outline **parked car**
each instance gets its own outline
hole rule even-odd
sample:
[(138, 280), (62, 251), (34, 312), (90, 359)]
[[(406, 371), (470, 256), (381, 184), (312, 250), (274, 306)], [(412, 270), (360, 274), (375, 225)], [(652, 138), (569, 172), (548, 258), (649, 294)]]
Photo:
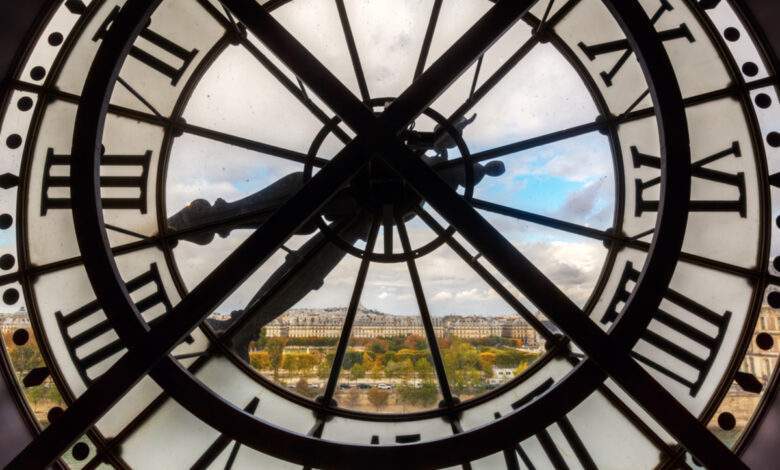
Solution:
[(316, 383), (311, 383), (310, 385), (309, 383), (309, 388), (315, 389), (319, 389), (321, 387), (320, 384)]
[(347, 383), (341, 383), (340, 385), (339, 383), (339, 388), (342, 389), (351, 389), (351, 385)]
[(377, 385), (377, 388), (385, 390), (388, 390), (392, 388), (392, 386), (388, 384), (382, 383), (381, 383)]
[(368, 389), (372, 388), (370, 384), (362, 383), (360, 383), (356, 386), (360, 389)]

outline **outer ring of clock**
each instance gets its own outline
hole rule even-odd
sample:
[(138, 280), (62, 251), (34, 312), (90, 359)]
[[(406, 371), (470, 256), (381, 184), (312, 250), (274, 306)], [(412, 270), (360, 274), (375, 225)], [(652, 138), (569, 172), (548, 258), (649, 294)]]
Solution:
[[(499, 420), (475, 429), (441, 439), (398, 446), (372, 446), (340, 443), (308, 437), (279, 428), (247, 414), (221, 399), (170, 358), (166, 356), (149, 373), (171, 396), (192, 413), (217, 430), (249, 447), (289, 461), (327, 467), (352, 462), (371, 461), (383, 466), (410, 464), (428, 466), (454, 465), (492, 453), (533, 434), (535, 430), (546, 427), (590, 395), (607, 377), (592, 360), (586, 360), (546, 394)], [(662, 197), (654, 241), (636, 289), (627, 303), (623, 317), (612, 329), (627, 353), (650, 321), (649, 315), (641, 314), (658, 307), (674, 271), (686, 227), (687, 209), (675, 201), (688, 200), (690, 181), (690, 155), (685, 114), (681, 94), (669, 58), (638, 4), (616, 0), (605, 0), (607, 5), (625, 32), (649, 81), (652, 95), (656, 104), (662, 151)], [(114, 83), (132, 43), (160, 1), (130, 0), (122, 10), (100, 48), (88, 76), (77, 116), (73, 150), (73, 208), (78, 241), (93, 288), (120, 337), (132, 350), (143, 345), (134, 345), (131, 330), (143, 324), (114, 263), (102, 222), (102, 209), (99, 196), (99, 152), (105, 115)], [(535, 423), (533, 428), (524, 424)]]

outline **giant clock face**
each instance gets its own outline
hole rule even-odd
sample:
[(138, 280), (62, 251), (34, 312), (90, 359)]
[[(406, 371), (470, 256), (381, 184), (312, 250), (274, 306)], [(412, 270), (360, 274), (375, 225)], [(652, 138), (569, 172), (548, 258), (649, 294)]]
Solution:
[[(18, 465), (44, 465), (64, 454), (66, 464), (123, 468), (617, 468), (739, 467), (735, 454), (733, 391), (758, 397), (765, 379), (742, 367), (763, 304), (780, 304), (770, 292), (778, 278), (771, 245), (780, 124), (776, 78), (748, 24), (729, 0), (268, 0), (128, 0), (59, 1), (41, 25), (4, 97), (1, 156), (2, 299), (9, 310), (26, 309), (31, 327), (16, 330), (13, 347), (29, 347), (42, 358), (16, 371), (34, 412), (49, 406), (40, 436), (18, 459)], [(772, 342), (761, 336), (758, 347), (772, 349)]]

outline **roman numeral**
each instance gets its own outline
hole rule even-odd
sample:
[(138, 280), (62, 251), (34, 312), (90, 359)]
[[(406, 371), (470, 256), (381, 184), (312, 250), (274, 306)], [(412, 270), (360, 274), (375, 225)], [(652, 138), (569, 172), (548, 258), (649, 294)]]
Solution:
[[(668, 338), (648, 328), (640, 337), (648, 344), (672, 357), (685, 367), (695, 369), (695, 378), (686, 377), (678, 370), (674, 370), (636, 351), (632, 352), (634, 358), (688, 388), (691, 396), (696, 396), (709, 372), (722, 342), (730, 320), (731, 311), (720, 315), (686, 296), (669, 288), (664, 299), (684, 309), (690, 318), (687, 322), (678, 315), (672, 315), (659, 307), (652, 315), (652, 319), (706, 349), (708, 353), (703, 357), (688, 350), (677, 340)], [(617, 320), (623, 305), (630, 297), (629, 282), (637, 283), (641, 273), (633, 267), (632, 263), (627, 263), (619, 283), (620, 289), (616, 294), (602, 318), (601, 323), (607, 325)], [(707, 324), (709, 329), (716, 331), (714, 336), (703, 331), (697, 325)]]
[[(160, 53), (154, 54), (136, 45), (131, 48), (129, 55), (169, 78), (172, 86), (176, 86), (190, 64), (199, 51), (196, 49), (188, 50), (154, 31), (148, 26), (141, 31), (139, 37), (156, 47), (151, 50), (157, 49), (166, 52), (162, 59)], [(121, 8), (117, 5), (107, 17), (93, 37), (93, 41), (98, 41), (103, 39)]]
[[(137, 155), (102, 155), (101, 160), (101, 172), (100, 183), (102, 196), (101, 200), (104, 209), (117, 209), (138, 210), (144, 215), (147, 211), (147, 183), (152, 153), (148, 151), (143, 154)], [(64, 191), (69, 193), (71, 182), (70, 177), (62, 174), (70, 171), (70, 155), (55, 154), (52, 148), (49, 148), (46, 156), (43, 179), (41, 202), (41, 215), (45, 216), (50, 209), (69, 209), (72, 205), (70, 195), (65, 196)], [(128, 167), (137, 175), (131, 176), (119, 176), (103, 175), (103, 173), (114, 172), (127, 173)]]
[[(587, 45), (582, 42), (578, 44), (590, 61), (594, 61), (598, 56), (622, 51), (622, 54), (612, 68), (608, 70), (600, 72), (600, 75), (605, 82), (606, 86), (611, 87), (615, 78), (627, 61), (634, 54), (627, 39), (621, 39), (592, 45)], [(658, 38), (664, 42), (684, 38), (693, 43), (695, 39), (686, 24), (682, 23), (679, 27), (663, 31), (658, 32)], [(651, 19), (654, 25), (665, 13), (674, 9), (672, 5), (666, 0), (660, 0), (660, 5), (658, 9)]]
[[(725, 199), (719, 200), (690, 200), (688, 210), (696, 212), (738, 212), (743, 219), (747, 217), (745, 176), (743, 172), (733, 174), (704, 167), (707, 165), (727, 157), (741, 158), (741, 151), (738, 141), (733, 141), (730, 147), (698, 161), (692, 164), (691, 171), (693, 177), (733, 187), (738, 191), (738, 198), (730, 200)], [(644, 191), (660, 184), (660, 176), (647, 181), (636, 178), (635, 182), (636, 188), (636, 199), (635, 214), (638, 218), (645, 212), (657, 212), (659, 207), (659, 200), (649, 200), (644, 198)], [(640, 152), (636, 147), (631, 147), (632, 160), (634, 168), (647, 167), (659, 169), (661, 165), (660, 158)]]
[[(193, 470), (205, 469), (210, 467), (228, 446), (233, 440), (223, 434), (221, 434), (207, 449), (204, 453), (190, 468)], [(231, 470), (241, 444), (236, 441), (234, 443), (224, 469)], [(242, 409), (247, 413), (254, 414), (259, 403), (259, 398), (255, 397)]]
[[(104, 335), (114, 333), (111, 324), (102, 312), (101, 307), (97, 300), (93, 301), (67, 314), (57, 311), (55, 316), (70, 356), (80, 375), (88, 386), (93, 380), (89, 373), (91, 369), (101, 364), (121, 351), (125, 350), (123, 343), (117, 338), (107, 342)], [(141, 314), (147, 312), (160, 305), (164, 306), (164, 313), (147, 322), (152, 328), (172, 307), (164, 289), (157, 265), (152, 263), (148, 271), (130, 280), (126, 285), (130, 294), (143, 289), (145, 293), (150, 290), (147, 286), (151, 286), (155, 290), (136, 302), (136, 306)], [(85, 328), (81, 328), (79, 324), (89, 325)], [(188, 338), (186, 342), (192, 342), (192, 338)]]
[[(563, 435), (570, 448), (574, 451), (577, 461), (581, 467), (587, 470), (598, 470), (595, 462), (568, 418), (564, 416), (555, 423)], [(564, 459), (563, 455), (548, 431), (544, 429), (535, 435), (539, 441), (546, 456), (552, 464), (555, 470), (566, 470), (570, 468)], [(505, 450), (504, 455), (509, 468), (519, 468), (518, 456), (526, 468), (533, 470), (547, 466), (543, 463), (535, 465), (520, 443), (513, 448)], [(554, 380), (549, 378), (525, 396), (511, 405), (513, 409), (519, 408), (532, 401), (554, 385)], [(500, 413), (495, 413), (496, 418), (500, 417)]]

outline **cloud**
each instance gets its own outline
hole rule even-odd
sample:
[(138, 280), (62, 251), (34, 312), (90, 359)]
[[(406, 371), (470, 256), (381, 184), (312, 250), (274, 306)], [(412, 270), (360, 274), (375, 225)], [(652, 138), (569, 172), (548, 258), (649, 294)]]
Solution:
[(452, 293), (447, 291), (439, 291), (433, 296), (433, 300), (439, 301), (446, 300), (450, 300), (454, 297)]

